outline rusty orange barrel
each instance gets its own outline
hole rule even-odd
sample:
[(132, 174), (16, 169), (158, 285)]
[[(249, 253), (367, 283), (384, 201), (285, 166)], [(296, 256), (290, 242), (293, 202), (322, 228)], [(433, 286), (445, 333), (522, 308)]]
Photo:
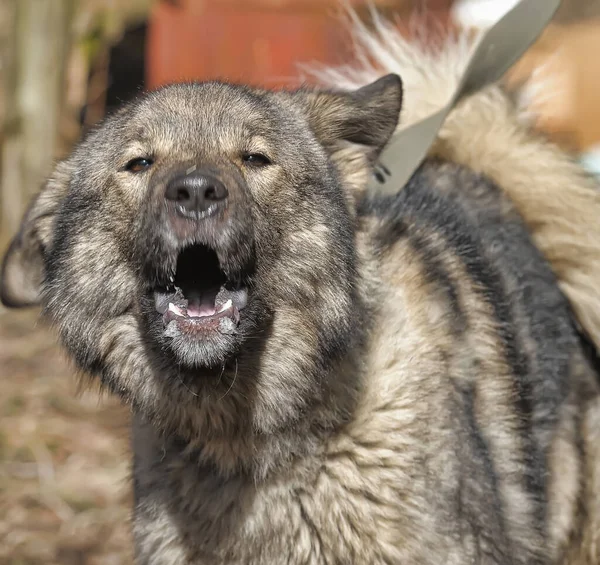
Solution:
[[(314, 62), (337, 64), (348, 60), (348, 33), (340, 21), (343, 13), (340, 0), (164, 0), (155, 5), (149, 23), (147, 49), (147, 87), (152, 88), (171, 82), (191, 80), (223, 79), (272, 87), (297, 85), (298, 64)], [(406, 17), (407, 11), (413, 3), (405, 0), (377, 0), (373, 3), (385, 13)], [(428, 0), (428, 13), (447, 14), (450, 0)], [(354, 0), (349, 3), (360, 11), (366, 10), (366, 0)]]

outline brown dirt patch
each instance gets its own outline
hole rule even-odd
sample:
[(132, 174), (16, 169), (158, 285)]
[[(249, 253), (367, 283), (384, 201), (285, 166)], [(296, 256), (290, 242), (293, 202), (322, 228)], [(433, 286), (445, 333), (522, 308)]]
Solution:
[(0, 565), (118, 565), (131, 563), (130, 500), (127, 412), (116, 400), (99, 394), (97, 390), (80, 391), (74, 372), (55, 343), (55, 339), (33, 311), (16, 312), (0, 308)]

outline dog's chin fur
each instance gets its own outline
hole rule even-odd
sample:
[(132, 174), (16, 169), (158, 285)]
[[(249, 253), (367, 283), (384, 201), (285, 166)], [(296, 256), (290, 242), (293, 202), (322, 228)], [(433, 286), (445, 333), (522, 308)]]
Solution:
[[(453, 110), (443, 126), (428, 155), (463, 165), (492, 179), (511, 199), (524, 219), (536, 244), (551, 264), (563, 291), (569, 299), (580, 325), (596, 345), (600, 346), (600, 247), (600, 193), (596, 181), (568, 154), (544, 137), (528, 128), (525, 117), (526, 108), (520, 108), (513, 100), (518, 98), (517, 93), (510, 93), (500, 85), (494, 85), (470, 97)], [(353, 29), (358, 65), (335, 68), (308, 69), (324, 86), (347, 89), (357, 88), (387, 73), (398, 73), (403, 80), (405, 94), (398, 130), (422, 120), (445, 105), (453, 94), (463, 73), (474, 43), (473, 33), (460, 33), (439, 41), (432, 49), (417, 41), (409, 42), (389, 23), (374, 15), (373, 28), (369, 30), (355, 18)]]

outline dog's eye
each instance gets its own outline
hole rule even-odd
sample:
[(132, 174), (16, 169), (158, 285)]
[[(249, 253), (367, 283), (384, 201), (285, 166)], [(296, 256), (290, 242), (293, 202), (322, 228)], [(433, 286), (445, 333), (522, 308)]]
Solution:
[(271, 160), (266, 156), (262, 154), (258, 153), (245, 153), (242, 157), (244, 163), (251, 166), (256, 167), (264, 167), (272, 164)]
[(153, 164), (153, 160), (150, 158), (135, 158), (128, 162), (125, 167), (126, 171), (134, 173), (138, 173), (146, 170)]

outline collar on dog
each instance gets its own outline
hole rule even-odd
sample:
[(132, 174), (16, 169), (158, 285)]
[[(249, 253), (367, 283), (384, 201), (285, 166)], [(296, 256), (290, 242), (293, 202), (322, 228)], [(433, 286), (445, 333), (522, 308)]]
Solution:
[(456, 90), (448, 103), (441, 110), (395, 134), (387, 148), (383, 152), (375, 169), (370, 188), (386, 193), (392, 193), (403, 187), (421, 163), (432, 145), (449, 112), (464, 98), (499, 80), (503, 75), (522, 55), (541, 33), (552, 17), (560, 4), (560, 0), (522, 0), (507, 13), (482, 36), (475, 47)]

